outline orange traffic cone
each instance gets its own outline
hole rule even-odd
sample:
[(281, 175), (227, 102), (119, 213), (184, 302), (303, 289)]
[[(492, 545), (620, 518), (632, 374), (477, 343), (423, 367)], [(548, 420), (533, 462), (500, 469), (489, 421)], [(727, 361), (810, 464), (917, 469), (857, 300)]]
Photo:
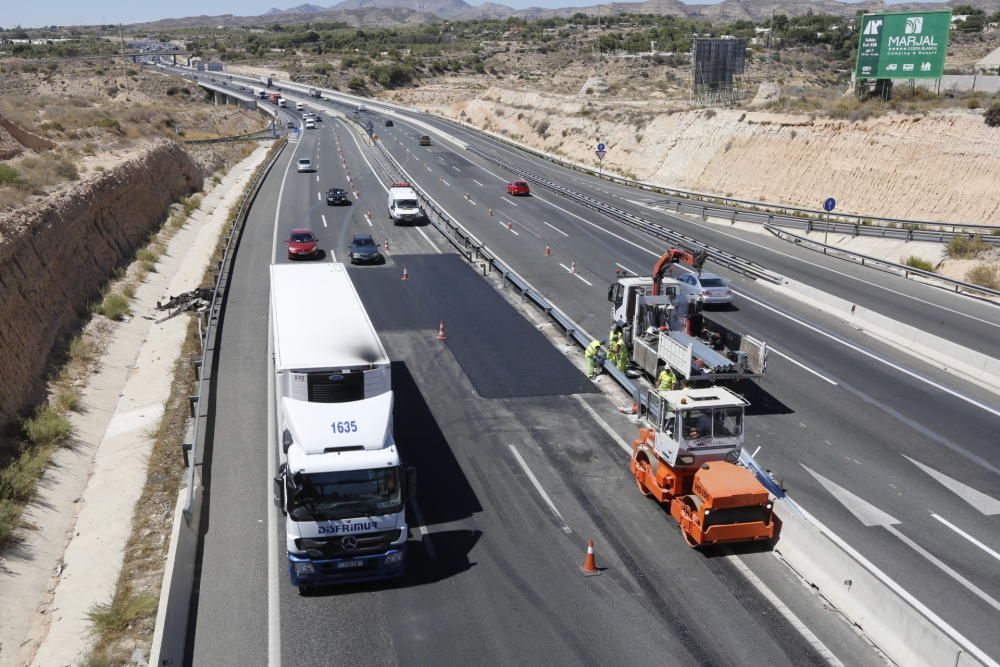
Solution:
[(574, 274), (578, 271), (576, 271), (575, 261), (573, 261), (571, 262), (570, 273)]
[(408, 272), (406, 266), (404, 266), (402, 275), (401, 280), (409, 280), (409, 277)]
[(465, 198), (468, 200), (470, 200), (470, 195), (467, 191), (467, 193), (465, 193)]
[(544, 256), (548, 257), (552, 256), (552, 252), (550, 246), (546, 245), (545, 249)]
[(588, 543), (586, 554), (583, 566), (581, 568), (582, 573), (586, 576), (593, 576), (600, 575), (602, 572), (597, 568), (594, 553), (594, 544), (592, 539)]
[(386, 238), (384, 246), (385, 251), (388, 253), (390, 250), (390, 239)]
[[(490, 208), (488, 210), (488, 214), (491, 218), (494, 215), (493, 210), (494, 209)], [(508, 224), (508, 229), (509, 227), (509, 222)]]
[(441, 320), (439, 324), (439, 329), (436, 338), (439, 340), (446, 340), (447, 338), (445, 333), (445, 329), (443, 320)]

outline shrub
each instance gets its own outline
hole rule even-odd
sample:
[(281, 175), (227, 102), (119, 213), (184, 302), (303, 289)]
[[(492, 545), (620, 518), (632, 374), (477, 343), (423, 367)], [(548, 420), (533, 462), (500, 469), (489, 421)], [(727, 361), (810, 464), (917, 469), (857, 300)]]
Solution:
[(111, 293), (105, 296), (99, 308), (99, 312), (109, 319), (116, 320), (120, 320), (126, 315), (130, 313), (130, 309), (127, 298), (122, 295), (115, 293)]
[(16, 169), (8, 165), (0, 164), (0, 186), (18, 187), (23, 186), (25, 182), (23, 178)]
[(1000, 289), (1000, 267), (983, 264), (978, 264), (972, 268), (967, 272), (965, 277), (966, 281), (992, 289)]
[(69, 160), (63, 159), (56, 162), (53, 166), (53, 171), (59, 176), (68, 180), (79, 180), (79, 173), (75, 164)]
[(72, 427), (67, 418), (50, 405), (44, 404), (36, 410), (35, 416), (25, 421), (23, 428), (27, 439), (36, 446), (41, 447), (59, 444), (64, 441), (71, 435)]
[(353, 76), (347, 83), (348, 88), (354, 91), (361, 90), (366, 87), (366, 83), (364, 79), (357, 76)]
[(965, 259), (972, 258), (980, 253), (990, 249), (990, 244), (984, 242), (978, 234), (971, 237), (957, 236), (952, 238), (947, 245), (947, 253), (950, 257), (958, 259)]
[(120, 122), (114, 118), (106, 117), (98, 120), (97, 123), (98, 126), (103, 128), (110, 129), (116, 132), (121, 132), (121, 127)]
[(133, 622), (156, 612), (158, 604), (157, 596), (149, 593), (141, 593), (134, 595), (128, 595), (116, 594), (112, 601), (108, 603), (94, 605), (87, 613), (87, 617), (91, 624), (91, 633), (97, 635), (114, 635), (127, 629)]
[(166, 95), (171, 96), (178, 94), (179, 90), (177, 86), (170, 86), (172, 87), (168, 87), (166, 91)]
[(989, 107), (984, 116), (984, 122), (991, 127), (1000, 127), (1000, 102), (996, 102)]
[(59, 409), (64, 412), (80, 412), (80, 391), (74, 387), (63, 387), (56, 391), (54, 398), (56, 404)]
[(912, 255), (906, 259), (905, 263), (907, 266), (927, 271), (934, 271), (934, 264), (918, 256)]
[(705, 118), (710, 119), (716, 116), (716, 111), (713, 109), (706, 109), (704, 113)]

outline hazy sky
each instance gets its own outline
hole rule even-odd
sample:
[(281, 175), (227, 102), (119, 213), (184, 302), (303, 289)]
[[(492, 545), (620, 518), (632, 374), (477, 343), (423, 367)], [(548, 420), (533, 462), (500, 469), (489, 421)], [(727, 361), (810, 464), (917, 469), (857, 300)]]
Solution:
[[(0, 27), (7, 28), (19, 25), (26, 27), (37, 27), (55, 24), (64, 25), (133, 23), (188, 16), (232, 14), (248, 16), (262, 14), (273, 7), (286, 8), (302, 4), (308, 0), (186, 0), (176, 0), (170, 3), (146, 2), (122, 2), (118, 0), (52, 0), (36, 2), (5, 0), (3, 9), (0, 13)], [(599, 0), (495, 0), (500, 3), (516, 8), (535, 6), (545, 7), (590, 6), (599, 4)], [(312, 4), (326, 7), (335, 4), (336, 0), (312, 0)], [(709, 4), (722, 0), (691, 0), (701, 4)], [(471, 5), (481, 4), (481, 0), (465, 0)]]

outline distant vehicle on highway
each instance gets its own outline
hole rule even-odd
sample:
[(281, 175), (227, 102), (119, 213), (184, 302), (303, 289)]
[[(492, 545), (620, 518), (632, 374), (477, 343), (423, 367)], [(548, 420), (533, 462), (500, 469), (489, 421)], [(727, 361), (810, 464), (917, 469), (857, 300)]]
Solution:
[(311, 119), (310, 119), (306, 121), (305, 126), (306, 129), (315, 129), (316, 127), (315, 122)]
[(351, 204), (346, 191), (341, 188), (330, 188), (326, 194), (326, 201), (328, 205), (347, 205)]
[(312, 172), (316, 170), (313, 164), (310, 159), (306, 158), (298, 159), (297, 166), (297, 171), (300, 173)]
[(390, 185), (387, 205), (389, 216), (393, 221), (394, 225), (398, 225), (403, 222), (415, 223), (425, 219), (425, 214), (419, 203), (417, 194), (408, 182), (397, 182)]
[(348, 247), (348, 256), (352, 264), (359, 263), (382, 263), (384, 260), (379, 250), (379, 244), (376, 244), (371, 235), (365, 234), (363, 235), (354, 235), (351, 242)]
[(384, 126), (387, 127), (392, 127), (394, 126), (394, 122), (390, 119), (386, 119), (384, 122)]
[(526, 196), (530, 195), (530, 188), (528, 183), (522, 180), (519, 180), (508, 183), (506, 187), (507, 193), (513, 196)]
[(707, 272), (703, 272), (699, 275), (691, 273), (679, 276), (678, 280), (691, 286), (695, 289), (695, 294), (701, 296), (704, 305), (721, 305), (733, 303), (733, 292), (730, 285), (718, 275)]
[(296, 105), (296, 110), (299, 111), (303, 111), (305, 107), (304, 107), (303, 103), (299, 102), (297, 102)]
[(286, 128), (293, 128), (295, 127), (295, 123), (292, 121), (290, 120), (286, 122)]
[(298, 228), (292, 230), (286, 243), (288, 246), (288, 259), (294, 259), (314, 258), (319, 254), (318, 239), (309, 228)]
[(431, 138), (427, 135), (421, 135), (418, 142), (420, 146), (431, 146)]

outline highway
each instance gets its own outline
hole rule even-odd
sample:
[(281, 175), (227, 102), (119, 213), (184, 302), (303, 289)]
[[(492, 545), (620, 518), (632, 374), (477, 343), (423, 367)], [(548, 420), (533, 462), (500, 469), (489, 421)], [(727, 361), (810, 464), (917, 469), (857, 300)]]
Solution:
[[(329, 119), (285, 149), (257, 199), (240, 241), (221, 331), (212, 418), (202, 464), (206, 486), (203, 542), (189, 662), (198, 665), (299, 664), (525, 664), (636, 663), (653, 661), (687, 665), (734, 664), (753, 660), (776, 665), (825, 664), (831, 650), (843, 664), (877, 664), (875, 654), (766, 551), (703, 554), (685, 546), (669, 516), (634, 490), (619, 440), (631, 437), (635, 428), (604, 398), (567, 357), (427, 227), (392, 228), (382, 214), (385, 191), (345, 127)], [(402, 581), (300, 594), (287, 583), (283, 536), (268, 540), (268, 523), (281, 520), (271, 503), (267, 450), (267, 265), (287, 261), (282, 240), (292, 228), (305, 225), (317, 232), (328, 261), (343, 258), (342, 250), (353, 233), (374, 233), (379, 241), (392, 240), (386, 265), (352, 269), (352, 274), (394, 363), (396, 438), (407, 461), (419, 469), (417, 515), (410, 513), (409, 571)], [(327, 207), (321, 196), (327, 188), (347, 185), (347, 173), (339, 158), (338, 137), (360, 198), (348, 207)], [(578, 570), (589, 538), (597, 543), (602, 576), (585, 579)], [(319, 163), (318, 173), (297, 174), (292, 164), (304, 155)], [(434, 338), (439, 319), (447, 321), (448, 341)], [(793, 627), (793, 620), (810, 628), (806, 635)], [(780, 613), (771, 602), (774, 596), (784, 601)], [(411, 280), (399, 280), (404, 265)]]
[[(740, 292), (739, 308), (714, 314), (726, 324), (763, 338), (774, 346), (768, 376), (760, 388), (745, 388), (755, 408), (747, 446), (764, 465), (779, 471), (795, 499), (991, 655), (1000, 655), (1000, 642), (993, 631), (1000, 589), (997, 467), (991, 462), (998, 420), (996, 397), (861, 335), (836, 320), (761, 288), (737, 276), (728, 276)], [(616, 262), (635, 272), (644, 273), (662, 250), (652, 239), (547, 192), (514, 201), (502, 191), (508, 175), (433, 134), (435, 146), (420, 148), (415, 142), (430, 117), (408, 122), (404, 113), (393, 128), (378, 127), (383, 142), (422, 188), (573, 318), (596, 335), (604, 335), (609, 307), (604, 296)], [(997, 339), (980, 333), (995, 314), (981, 303), (874, 272), (858, 281), (857, 267), (792, 248), (758, 235), (745, 234), (755, 245), (779, 247), (789, 266), (800, 266), (801, 275), (761, 256), (766, 266), (818, 287), (828, 279), (837, 293), (863, 304), (887, 301), (895, 318), (936, 318), (985, 341), (979, 349), (987, 352)], [(280, 214), (267, 223), (285, 230), (306, 221), (335, 249), (344, 247), (349, 229), (375, 230), (380, 239), (390, 235), (395, 253), (414, 255), (414, 267), (434, 247), (449, 254), (442, 240), (429, 228), (398, 230), (385, 227), (384, 192), (366, 173), (362, 149), (342, 126), (337, 131), (357, 182), (369, 177), (358, 205), (373, 210), (373, 227), (354, 211), (338, 227), (315, 195), (327, 187), (344, 183), (325, 171), (333, 156), (324, 153), (336, 122), (304, 137), (300, 150), (315, 136), (323, 181), (309, 181), (316, 191), (285, 190)], [(538, 443), (538, 466), (550, 466), (552, 486), (583, 484), (551, 461), (568, 443), (591, 442), (590, 454), (617, 470), (616, 490), (608, 497), (609, 483), (599, 486), (601, 502), (621, 504), (621, 512), (644, 512), (624, 470), (623, 454), (594, 436), (592, 423), (581, 435), (540, 438), (529, 426), (554, 417), (563, 425), (567, 414), (588, 417), (548, 395), (549, 413), (513, 420), (526, 425), (525, 442)], [(424, 391), (425, 374), (411, 374), (429, 409), (440, 429), (480, 508), (457, 520), (465, 530), (470, 521), (493, 521), (495, 512), (509, 505), (483, 502), (498, 470), (469, 474), (481, 460), (455, 444), (483, 433), (461, 432), (460, 400), (441, 401), (440, 388)], [(565, 518), (578, 512), (588, 529), (569, 524), (575, 534), (603, 528), (592, 506), (568, 486), (564, 494), (571, 509), (559, 508)], [(385, 334), (391, 355), (417, 367), (427, 342), (414, 346), (411, 327), (408, 335)], [(680, 230), (750, 258), (735, 230), (720, 239), (709, 236), (710, 225), (696, 232), (671, 221)], [(497, 381), (469, 375), (469, 356), (454, 355), (451, 380), (468, 379), (476, 390)], [(470, 317), (470, 331), (482, 330), (494, 314), (459, 310), (449, 317), (449, 331)], [(565, 173), (575, 189), (609, 189), (613, 186)], [(446, 299), (439, 294), (435, 312), (422, 313), (422, 326), (431, 333)], [(359, 288), (387, 302), (400, 298), (360, 280)], [(427, 375), (448, 371), (440, 356), (425, 360)], [(656, 561), (641, 566), (643, 591), (658, 568)], [(527, 486), (515, 495), (520, 503), (534, 498), (534, 510), (545, 509)], [(554, 546), (526, 545), (509, 552), (515, 561), (534, 547), (545, 553)], [(266, 269), (257, 290), (266, 323)], [(399, 268), (397, 256), (386, 266), (364, 271), (367, 276)], [(592, 408), (613, 423), (606, 400)], [(773, 647), (785, 660), (796, 651), (780, 644)], [(206, 534), (205, 555), (221, 547)], [(508, 409), (527, 410), (523, 403), (507, 397)], [(649, 559), (646, 544), (627, 553)], [(655, 549), (672, 548), (672, 530)], [(506, 463), (507, 474), (519, 470), (516, 457)], [(706, 657), (687, 653), (682, 661), (702, 662)], [(627, 422), (617, 428), (625, 439), (632, 437)], [(490, 533), (511, 531), (501, 520)], [(544, 257), (544, 245), (552, 246), (554, 257)], [(755, 559), (752, 567), (763, 568), (767, 560)], [(488, 590), (493, 584), (487, 579), (477, 584)], [(451, 277), (431, 266), (430, 274)], [(733, 610), (721, 599), (717, 609)], [(649, 218), (659, 214), (638, 207)], [(837, 273), (821, 267), (824, 259)], [(383, 321), (391, 332), (391, 314)]]

